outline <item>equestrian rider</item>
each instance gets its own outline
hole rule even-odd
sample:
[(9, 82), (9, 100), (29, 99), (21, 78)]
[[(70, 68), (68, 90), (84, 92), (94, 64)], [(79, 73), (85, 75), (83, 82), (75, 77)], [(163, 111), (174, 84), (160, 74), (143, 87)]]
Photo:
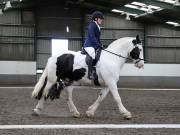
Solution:
[(90, 57), (88, 64), (88, 78), (91, 80), (95, 80), (95, 76), (93, 72), (94, 66), (95, 66), (94, 63), (95, 58), (96, 54), (96, 51), (102, 48), (102, 43), (101, 45), (100, 38), (101, 30), (100, 26), (102, 23), (104, 19), (104, 17), (103, 13), (99, 11), (96, 11), (92, 13), (91, 21), (90, 22), (88, 26), (88, 30), (87, 37), (86, 39), (83, 47)]

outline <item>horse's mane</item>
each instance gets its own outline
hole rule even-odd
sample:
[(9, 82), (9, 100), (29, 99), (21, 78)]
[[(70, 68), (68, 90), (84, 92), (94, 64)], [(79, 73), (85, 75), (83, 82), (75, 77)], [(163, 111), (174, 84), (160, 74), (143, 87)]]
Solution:
[(135, 37), (122, 37), (124, 38), (120, 38), (112, 42), (108, 47), (108, 48), (112, 48), (117, 47), (120, 45), (122, 45), (129, 42), (132, 42), (133, 39), (135, 39)]

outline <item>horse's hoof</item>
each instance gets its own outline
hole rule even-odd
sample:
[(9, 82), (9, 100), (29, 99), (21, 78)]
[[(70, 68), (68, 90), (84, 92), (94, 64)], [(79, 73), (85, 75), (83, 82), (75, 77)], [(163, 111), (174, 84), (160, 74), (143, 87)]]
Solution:
[(31, 96), (33, 98), (37, 97), (37, 93), (35, 92), (33, 92)]
[(80, 113), (78, 112), (79, 113), (74, 113), (73, 116), (75, 118), (79, 118), (80, 117)]
[(123, 115), (125, 120), (131, 120), (132, 119), (132, 115), (129, 111), (128, 113), (124, 113)]
[(87, 118), (88, 117), (94, 117), (94, 113), (90, 112), (91, 111), (86, 111)]
[(35, 108), (35, 109), (32, 110), (32, 116), (39, 116), (41, 114), (40, 111), (40, 110)]

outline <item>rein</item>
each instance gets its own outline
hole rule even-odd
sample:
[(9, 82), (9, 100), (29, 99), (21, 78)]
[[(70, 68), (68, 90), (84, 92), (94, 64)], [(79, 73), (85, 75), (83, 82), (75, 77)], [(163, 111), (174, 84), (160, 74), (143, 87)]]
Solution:
[[(102, 50), (110, 53), (122, 58), (130, 60), (134, 60), (131, 58), (125, 57), (123, 56), (112, 52), (104, 49), (102, 49)], [(144, 59), (141, 59), (139, 57), (137, 62), (135, 62), (135, 64), (142, 60), (144, 61)]]

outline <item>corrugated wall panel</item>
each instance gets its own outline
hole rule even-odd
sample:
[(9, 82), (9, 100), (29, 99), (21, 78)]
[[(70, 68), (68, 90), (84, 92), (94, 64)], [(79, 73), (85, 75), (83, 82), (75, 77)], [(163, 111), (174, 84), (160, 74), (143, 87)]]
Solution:
[(0, 30), (1, 36), (31, 36), (29, 37), (34, 36), (34, 26), (27, 26), (29, 25), (25, 26), (21, 25), (23, 26), (19, 25), (19, 26), (14, 25), (0, 25)]
[[(77, 8), (71, 8), (70, 10), (62, 8), (58, 6), (52, 6), (54, 7), (48, 6), (50, 7), (42, 7), (39, 9), (38, 9), (37, 13), (38, 23), (41, 25), (38, 25), (38, 36), (49, 36), (58, 38), (77, 37), (81, 37), (81, 10)], [(68, 34), (66, 31), (66, 26), (70, 26), (69, 27), (70, 32)]]
[[(35, 29), (35, 25), (31, 24), (25, 24), (27, 25), (22, 24), (22, 20), (21, 20), (23, 16), (21, 16), (21, 11), (19, 10), (8, 10), (10, 11), (6, 11), (1, 15), (0, 16), (0, 47), (2, 52), (0, 55), (0, 59), (3, 60), (26, 60), (31, 61), (35, 60), (34, 53), (34, 46), (35, 42), (34, 41)], [(31, 11), (28, 12), (32, 12), (32, 16), (33, 16), (33, 12)]]
[(180, 47), (180, 43), (179, 45), (180, 41), (180, 38), (176, 38), (166, 37), (167, 38), (163, 37), (148, 37), (148, 38), (147, 42), (149, 46), (155, 46), (153, 47), (163, 46), (161, 47), (165, 46), (164, 47), (168, 46), (175, 47)]
[[(81, 35), (81, 20), (79, 19), (76, 20), (72, 19), (67, 20), (65, 19), (66, 20), (55, 18), (50, 19), (48, 18), (41, 18), (40, 17), (39, 22), (41, 25), (38, 26), (38, 35), (41, 36), (51, 36), (60, 38), (73, 37), (80, 37)], [(66, 27), (68, 26), (69, 28), (69, 32), (66, 32)]]
[(175, 58), (176, 62), (174, 63), (180, 63), (180, 48), (176, 48), (175, 52), (176, 56), (176, 60)]
[(45, 67), (48, 59), (51, 55), (51, 40), (39, 39), (37, 41), (37, 69), (40, 69), (38, 68), (43, 69)]
[(48, 58), (52, 56), (49, 54), (38, 54), (37, 57), (37, 69), (44, 69), (46, 65)]
[(180, 31), (178, 31), (170, 27), (165, 27), (161, 25), (148, 25), (148, 27), (147, 34), (150, 35), (165, 35), (170, 36), (168, 35), (175, 36), (180, 35)]
[(12, 43), (4, 44), (0, 43), (0, 60), (23, 60), (27, 61), (31, 60), (30, 61), (34, 60), (34, 45), (20, 44), (10, 44)]
[(174, 53), (175, 51), (175, 49), (159, 48), (149, 48), (148, 51), (148, 61), (150, 57), (151, 59), (151, 63), (176, 63), (176, 53)]
[(121, 29), (123, 30), (102, 30), (101, 38), (104, 39), (112, 38), (113, 39), (118, 39), (124, 37), (135, 37), (138, 33), (140, 37), (143, 38), (143, 31), (133, 30), (129, 29), (125, 30)]
[(80, 40), (68, 40), (68, 49), (70, 50), (77, 51), (81, 50), (82, 46), (82, 41)]
[(21, 43), (34, 44), (34, 38), (22, 37), (24, 38), (20, 37), (11, 37), (7, 36), (1, 37), (0, 35), (0, 42), (3, 43), (15, 43), (20, 44)]
[(70, 9), (64, 7), (60, 5), (52, 5), (54, 6), (48, 5), (50, 6), (44, 6), (38, 7), (37, 12), (38, 17), (74, 17), (72, 18), (80, 16), (81, 10), (80, 8), (72, 7), (68, 8)]
[(37, 53), (40, 53), (51, 54), (51, 41), (50, 40), (38, 39), (37, 42)]
[(107, 28), (143, 28), (143, 25), (140, 23), (133, 21), (125, 20), (124, 17), (122, 17), (120, 16), (107, 14), (105, 17), (105, 21), (103, 26)]
[(106, 47), (114, 41), (114, 39), (107, 39), (109, 40), (105, 39), (107, 40), (101, 40), (102, 45), (105, 47)]
[(0, 59), (3, 60), (34, 60), (34, 28), (33, 26), (9, 25), (0, 25), (0, 31), (1, 35), (0, 40), (0, 46), (3, 51), (0, 55)]
[(20, 24), (21, 22), (21, 12), (17, 10), (13, 10), (15, 11), (5, 11), (5, 13), (1, 15), (0, 16), (0, 24)]
[(148, 25), (147, 30), (146, 36), (147, 40), (146, 39), (147, 45), (147, 57), (150, 63), (180, 63), (179, 58), (180, 60), (179, 54), (177, 53), (180, 48), (180, 31), (177, 30), (169, 27), (167, 27), (160, 25)]

